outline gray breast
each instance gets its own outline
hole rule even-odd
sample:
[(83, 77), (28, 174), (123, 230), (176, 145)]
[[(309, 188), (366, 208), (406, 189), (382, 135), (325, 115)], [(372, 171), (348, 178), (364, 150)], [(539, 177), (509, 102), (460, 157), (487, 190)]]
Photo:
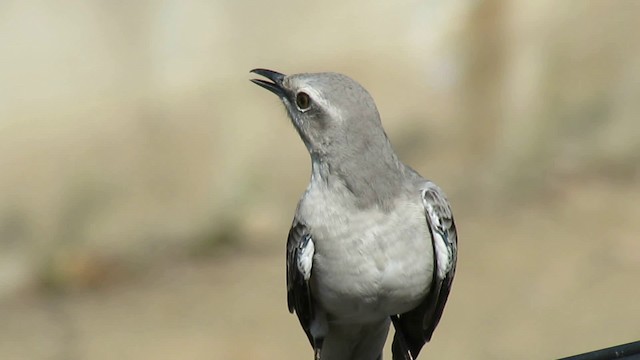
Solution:
[(315, 253), (312, 274), (312, 282), (315, 295), (323, 308), (335, 316), (362, 319), (375, 319), (406, 311), (417, 305), (424, 296), (430, 284), (433, 254), (423, 208), (417, 191), (414, 200), (410, 198), (398, 200), (392, 208), (385, 211), (375, 206), (363, 210), (349, 202), (347, 194), (310, 188), (300, 205), (299, 212), (311, 230), (315, 245)]

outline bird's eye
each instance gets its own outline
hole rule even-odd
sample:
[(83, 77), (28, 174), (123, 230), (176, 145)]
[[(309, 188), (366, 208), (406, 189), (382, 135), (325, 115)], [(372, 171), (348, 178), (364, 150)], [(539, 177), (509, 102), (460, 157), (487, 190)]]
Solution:
[(303, 92), (299, 92), (296, 96), (296, 104), (299, 110), (304, 111), (309, 109), (311, 104), (311, 102), (310, 98), (308, 94)]

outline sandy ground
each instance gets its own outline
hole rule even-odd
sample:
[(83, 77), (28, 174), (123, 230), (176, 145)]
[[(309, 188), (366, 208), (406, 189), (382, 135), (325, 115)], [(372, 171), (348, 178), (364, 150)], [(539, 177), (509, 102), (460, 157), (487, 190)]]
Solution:
[[(459, 268), (454, 288), (441, 325), (421, 357), (447, 359), (541, 359), (556, 358), (639, 339), (640, 301), (636, 282), (640, 274), (639, 245), (640, 222), (636, 221), (640, 192), (639, 186), (623, 185), (617, 187), (595, 180), (589, 184), (573, 184), (552, 197), (532, 200), (528, 209), (502, 212), (459, 211), (460, 246)], [(311, 358), (311, 351), (295, 317), (286, 311), (284, 281), (283, 242), (248, 241), (236, 249), (229, 249), (209, 258), (184, 258), (152, 265), (149, 270), (95, 290), (71, 291), (65, 294), (22, 294), (0, 303), (0, 353), (3, 359), (288, 359)]]

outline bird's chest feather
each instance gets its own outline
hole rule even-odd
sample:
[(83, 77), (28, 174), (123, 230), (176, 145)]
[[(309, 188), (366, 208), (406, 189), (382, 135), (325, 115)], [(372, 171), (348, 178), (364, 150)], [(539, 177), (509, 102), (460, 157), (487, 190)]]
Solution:
[(316, 248), (312, 268), (312, 286), (314, 294), (324, 309), (336, 318), (347, 321), (351, 318), (360, 320), (368, 318), (372, 320), (407, 311), (416, 306), (425, 296), (431, 281), (433, 260), (432, 248), (423, 209), (419, 204), (403, 202), (390, 211), (373, 208), (365, 210), (351, 208), (342, 204), (330, 203), (308, 209), (307, 219), (311, 220), (310, 227)]

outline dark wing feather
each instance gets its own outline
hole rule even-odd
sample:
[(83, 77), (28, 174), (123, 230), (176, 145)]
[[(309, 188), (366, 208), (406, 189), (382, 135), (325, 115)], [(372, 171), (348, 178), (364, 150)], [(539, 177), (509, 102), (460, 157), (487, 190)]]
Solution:
[(313, 299), (311, 294), (309, 281), (304, 278), (297, 265), (299, 257), (303, 249), (311, 239), (310, 235), (305, 225), (295, 220), (288, 235), (287, 246), (286, 271), (287, 273), (287, 299), (289, 312), (295, 312), (312, 346), (315, 348), (313, 338), (310, 332), (310, 328), (313, 317)]
[(425, 214), (431, 237), (433, 248), (434, 259), (432, 284), (428, 294), (424, 301), (416, 308), (395, 318), (393, 322), (396, 329), (396, 334), (392, 348), (394, 360), (414, 360), (425, 343), (430, 341), (434, 331), (440, 320), (454, 279), (457, 256), (457, 233), (451, 209), (443, 192), (434, 183), (427, 183), (422, 192), (422, 198), (425, 209)]
[[(434, 186), (432, 188), (428, 188), (423, 191), (423, 200), (425, 204), (426, 215), (433, 242), (434, 250), (434, 273), (437, 287), (431, 291), (431, 295), (434, 305), (429, 307), (433, 312), (424, 313), (423, 322), (427, 342), (430, 341), (433, 333), (443, 313), (446, 302), (451, 289), (455, 273), (457, 258), (457, 233), (454, 220), (451, 209), (447, 200), (441, 190)], [(436, 239), (440, 239), (443, 247), (438, 249), (436, 245)], [(445, 258), (444, 264), (438, 259)]]

